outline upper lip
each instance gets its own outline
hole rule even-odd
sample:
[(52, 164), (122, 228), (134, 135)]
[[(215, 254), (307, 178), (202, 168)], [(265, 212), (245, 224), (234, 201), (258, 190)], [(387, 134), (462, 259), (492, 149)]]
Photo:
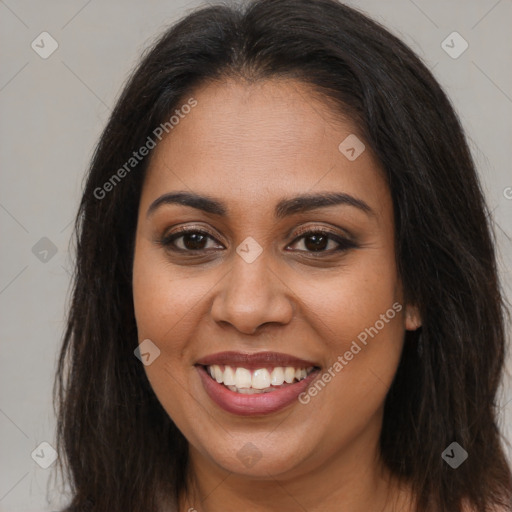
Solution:
[(208, 355), (198, 360), (196, 364), (199, 365), (209, 366), (214, 364), (221, 365), (226, 365), (238, 367), (243, 367), (249, 369), (255, 369), (269, 366), (273, 367), (280, 366), (291, 366), (297, 368), (305, 368), (318, 366), (316, 363), (303, 359), (292, 356), (287, 354), (267, 351), (254, 353), (248, 353), (232, 351), (226, 351)]

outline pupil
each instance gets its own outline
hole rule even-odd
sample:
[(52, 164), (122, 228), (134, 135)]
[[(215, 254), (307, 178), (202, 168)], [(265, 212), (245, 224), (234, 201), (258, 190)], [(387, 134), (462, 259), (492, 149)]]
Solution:
[(184, 241), (184, 245), (189, 249), (194, 249), (199, 250), (203, 249), (203, 244), (205, 238), (207, 238), (203, 235), (198, 233), (191, 233), (193, 234), (189, 234), (185, 235), (183, 241)]
[[(323, 235), (311, 235), (306, 238), (305, 244), (307, 249), (310, 250), (316, 251), (320, 249), (325, 249), (326, 245), (327, 239), (328, 238)], [(313, 240), (313, 244), (309, 244), (308, 241), (310, 241)]]

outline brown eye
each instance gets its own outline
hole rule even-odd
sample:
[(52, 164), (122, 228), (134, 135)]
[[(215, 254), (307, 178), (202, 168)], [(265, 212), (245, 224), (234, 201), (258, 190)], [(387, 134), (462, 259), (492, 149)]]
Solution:
[(314, 251), (320, 251), (324, 250), (328, 246), (330, 239), (329, 237), (322, 234), (311, 234), (304, 238), (304, 245), (307, 250)]
[(163, 238), (161, 242), (163, 246), (171, 250), (187, 252), (197, 252), (206, 250), (212, 247), (206, 247), (209, 240), (217, 241), (207, 232), (195, 229), (181, 229), (176, 232), (170, 234)]
[[(303, 233), (295, 239), (292, 245), (296, 244), (298, 241), (303, 240), (303, 245), (305, 249), (298, 249), (302, 252), (325, 253), (329, 253), (341, 251), (356, 247), (356, 244), (352, 241), (346, 238), (334, 234), (327, 231), (317, 230), (311, 230)], [(331, 246), (329, 249), (329, 243)]]

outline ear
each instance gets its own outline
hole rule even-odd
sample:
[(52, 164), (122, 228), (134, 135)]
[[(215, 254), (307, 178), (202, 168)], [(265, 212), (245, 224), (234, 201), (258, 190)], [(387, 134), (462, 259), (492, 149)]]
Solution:
[(412, 305), (408, 303), (405, 308), (405, 322), (406, 330), (414, 331), (421, 327), (422, 323), (421, 317), (417, 306)]

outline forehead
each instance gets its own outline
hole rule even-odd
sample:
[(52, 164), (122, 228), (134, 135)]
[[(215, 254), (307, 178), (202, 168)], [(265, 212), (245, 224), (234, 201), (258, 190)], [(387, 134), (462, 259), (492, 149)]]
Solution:
[(206, 84), (184, 97), (183, 104), (192, 96), (198, 104), (186, 114), (182, 113), (178, 122), (153, 151), (144, 186), (143, 198), (177, 190), (189, 189), (195, 192), (223, 198), (232, 202), (233, 211), (258, 206), (262, 208), (274, 199), (321, 190), (333, 190), (366, 197), (378, 211), (389, 208), (387, 188), (378, 163), (367, 144), (359, 157), (351, 161), (338, 147), (349, 136), (362, 142), (362, 138), (353, 122), (337, 113), (308, 86), (297, 81), (280, 79), (248, 83), (231, 80)]

